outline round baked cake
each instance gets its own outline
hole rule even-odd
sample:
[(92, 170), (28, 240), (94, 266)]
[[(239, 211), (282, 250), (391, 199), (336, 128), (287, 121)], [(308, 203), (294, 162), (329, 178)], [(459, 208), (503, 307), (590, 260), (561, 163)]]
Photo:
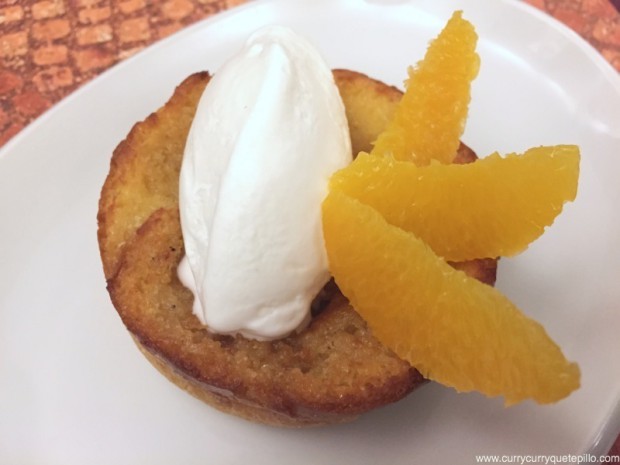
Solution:
[[(164, 107), (133, 127), (127, 137), (114, 151), (109, 172), (101, 194), (98, 216), (98, 239), (108, 289), (115, 308), (139, 348), (150, 362), (170, 380), (193, 395), (221, 410), (251, 420), (279, 426), (308, 426), (350, 421), (362, 413), (399, 400), (426, 381), (418, 372), (375, 339), (365, 323), (331, 281), (314, 301), (312, 322), (302, 331), (276, 341), (259, 341), (237, 336), (212, 334), (192, 313), (193, 294), (177, 279), (177, 267), (184, 254), (178, 207), (179, 174), (186, 139), (198, 101), (210, 78), (207, 72), (189, 76), (176, 90)], [(345, 105), (354, 153), (370, 150), (372, 142), (385, 126), (402, 94), (399, 90), (356, 72), (336, 69), (334, 76)], [(486, 259), (452, 264), (475, 278), (492, 285), (495, 281), (496, 261)], [(475, 161), (476, 155), (461, 143), (455, 163)]]

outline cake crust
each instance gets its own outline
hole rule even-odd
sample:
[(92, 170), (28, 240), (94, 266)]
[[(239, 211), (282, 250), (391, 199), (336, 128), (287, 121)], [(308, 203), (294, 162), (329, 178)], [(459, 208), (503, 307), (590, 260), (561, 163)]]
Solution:
[[(179, 282), (176, 271), (184, 252), (178, 212), (178, 178), (185, 141), (198, 100), (210, 78), (208, 73), (198, 73), (187, 78), (177, 89), (166, 105), (135, 126), (114, 152), (108, 177), (103, 187), (98, 214), (98, 237), (102, 261), (111, 299), (120, 317), (145, 357), (170, 380), (196, 397), (221, 410), (251, 420), (279, 426), (309, 426), (350, 421), (360, 414), (398, 400), (426, 381), (420, 374), (374, 338), (365, 323), (337, 290), (329, 293), (324, 307), (315, 314), (309, 328), (274, 342), (211, 334), (191, 312), (193, 295)], [(389, 119), (401, 95), (399, 90), (352, 71), (336, 70), (334, 75), (344, 101), (350, 126), (354, 153), (370, 149), (371, 143)], [(495, 283), (496, 260), (475, 260), (454, 266), (489, 284)], [(462, 143), (455, 162), (474, 161), (476, 155)]]

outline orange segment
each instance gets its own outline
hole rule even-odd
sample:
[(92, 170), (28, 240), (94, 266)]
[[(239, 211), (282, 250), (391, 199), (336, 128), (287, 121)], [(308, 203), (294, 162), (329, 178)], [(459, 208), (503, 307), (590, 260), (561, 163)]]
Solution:
[(475, 51), (477, 36), (473, 26), (462, 18), (462, 12), (456, 11), (437, 38), (431, 42), (424, 58), (415, 68), (409, 70), (409, 78), (406, 84), (406, 91), (396, 110), (395, 114), (385, 131), (378, 138), (372, 151), (373, 155), (391, 154), (396, 160), (410, 160), (421, 166), (427, 165), (433, 158), (443, 163), (450, 163), (454, 157), (464, 128), (470, 96), (470, 84), (477, 74), (479, 67), (479, 58)]
[(361, 153), (352, 164), (334, 174), (330, 181), (330, 189), (341, 191), (376, 209), (391, 224), (412, 232), (426, 243), (439, 255), (448, 260), (463, 261), (471, 259), (514, 255), (522, 251), (544, 232), (562, 210), (564, 202), (576, 199), (579, 171), (579, 150), (576, 145), (532, 148), (522, 155), (511, 154), (503, 158), (495, 154), (468, 164), (442, 165), (435, 163), (425, 167), (416, 167), (413, 163), (396, 161), (387, 157), (377, 157)]
[(323, 227), (330, 268), (337, 284), (380, 341), (414, 366), (425, 376), (461, 391), (477, 390), (489, 396), (504, 396), (507, 405), (531, 398), (540, 403), (556, 402), (579, 386), (580, 373), (577, 365), (566, 360), (558, 346), (550, 339), (541, 325), (523, 315), (511, 302), (495, 289), (481, 283), (454, 269), (435, 255), (429, 247), (413, 235), (387, 223), (375, 210), (339, 192), (330, 192), (323, 204)]

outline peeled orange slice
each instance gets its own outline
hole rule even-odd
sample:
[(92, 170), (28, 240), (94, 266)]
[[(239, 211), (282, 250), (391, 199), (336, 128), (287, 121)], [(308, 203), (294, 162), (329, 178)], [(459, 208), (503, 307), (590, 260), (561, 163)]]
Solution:
[(374, 208), (391, 224), (412, 232), (446, 260), (463, 261), (478, 258), (491, 258), (514, 255), (522, 251), (544, 232), (562, 210), (564, 202), (576, 199), (579, 171), (579, 149), (575, 145), (532, 148), (522, 155), (511, 154), (503, 158), (495, 154), (468, 164), (441, 165), (437, 163), (424, 167), (418, 167), (409, 162), (399, 162), (387, 157), (377, 157), (361, 153), (352, 164), (334, 174), (330, 181), (330, 189), (340, 191)]
[(490, 286), (483, 284), (452, 268), (414, 235), (387, 223), (376, 210), (340, 192), (330, 192), (323, 204), (323, 229), (330, 270), (342, 292), (366, 321), (376, 337), (402, 358), (407, 360), (425, 376), (461, 391), (477, 390), (489, 396), (504, 396), (507, 405), (531, 398), (540, 403), (556, 402), (579, 386), (580, 374), (578, 366), (567, 361), (559, 348), (550, 338), (541, 325), (525, 316), (506, 297)]
[(477, 35), (472, 24), (463, 19), (461, 12), (457, 10), (437, 38), (431, 42), (424, 58), (415, 68), (409, 70), (409, 78), (406, 84), (406, 91), (397, 107), (393, 118), (386, 129), (378, 138), (371, 153), (375, 155), (391, 154), (395, 159), (412, 161), (421, 166), (426, 165), (432, 160), (438, 160), (443, 163), (450, 163), (454, 157), (464, 128), (470, 96), (470, 83), (477, 75), (479, 67), (479, 58), (475, 51)]

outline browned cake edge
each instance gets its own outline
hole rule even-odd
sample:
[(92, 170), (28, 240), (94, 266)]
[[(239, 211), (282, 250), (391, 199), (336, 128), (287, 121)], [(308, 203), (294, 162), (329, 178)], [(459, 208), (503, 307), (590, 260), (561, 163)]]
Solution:
[[(112, 278), (116, 273), (123, 254), (124, 246), (151, 214), (159, 208), (173, 205), (178, 192), (169, 193), (165, 196), (153, 197), (147, 205), (133, 206), (135, 202), (127, 192), (136, 186), (132, 185), (128, 186), (137, 171), (149, 168), (142, 165), (152, 161), (139, 156), (141, 148), (149, 136), (149, 132), (168, 122), (175, 123), (184, 119), (173, 117), (177, 113), (187, 115), (188, 111), (193, 116), (199, 98), (210, 79), (209, 72), (199, 72), (189, 76), (177, 86), (165, 105), (149, 115), (146, 119), (134, 125), (124, 140), (120, 142), (113, 152), (111, 160), (109, 173), (102, 188), (97, 215), (98, 229), (97, 233), (100, 252), (106, 279)], [(184, 118), (188, 120), (183, 129), (187, 135), (192, 118)], [(162, 149), (162, 156), (169, 156), (166, 149)], [(124, 211), (129, 211), (133, 214), (128, 216)], [(176, 163), (180, 166), (180, 155)], [(183, 139), (181, 147), (186, 143)]]
[(186, 375), (154, 351), (144, 345), (132, 334), (133, 339), (139, 350), (158, 371), (170, 381), (196, 398), (225, 413), (237, 416), (246, 420), (273, 426), (300, 428), (350, 422), (357, 418), (360, 414), (348, 415), (339, 413), (331, 414), (324, 412), (317, 416), (314, 412), (307, 412), (311, 415), (302, 415), (293, 417), (242, 399), (236, 396), (232, 391), (218, 388), (212, 385), (200, 382), (194, 378)]

